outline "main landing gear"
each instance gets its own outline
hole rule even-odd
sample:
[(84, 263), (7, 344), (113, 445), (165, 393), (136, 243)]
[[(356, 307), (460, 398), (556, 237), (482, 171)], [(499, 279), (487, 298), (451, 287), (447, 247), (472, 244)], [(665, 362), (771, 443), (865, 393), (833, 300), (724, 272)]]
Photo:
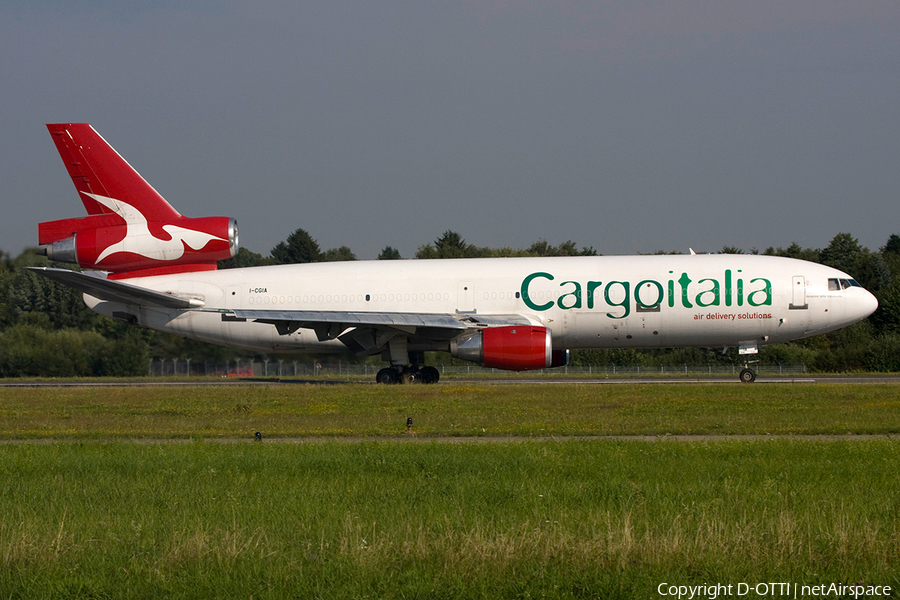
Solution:
[(376, 382), (380, 384), (421, 383), (429, 384), (437, 383), (440, 377), (439, 371), (435, 367), (427, 366), (420, 366), (424, 361), (424, 351), (408, 351), (408, 342), (406, 338), (399, 337), (389, 340), (387, 351), (382, 358), (390, 360), (391, 366), (380, 369), (376, 375)]
[(421, 383), (428, 384), (437, 383), (440, 377), (440, 373), (435, 367), (429, 366), (420, 367), (417, 365), (398, 365), (396, 366), (386, 367), (378, 371), (376, 375), (376, 382), (380, 384)]

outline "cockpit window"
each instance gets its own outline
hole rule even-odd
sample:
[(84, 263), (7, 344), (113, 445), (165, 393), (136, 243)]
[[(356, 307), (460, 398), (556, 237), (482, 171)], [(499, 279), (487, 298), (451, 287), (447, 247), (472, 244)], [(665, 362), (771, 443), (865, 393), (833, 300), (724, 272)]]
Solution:
[(828, 280), (828, 287), (829, 291), (838, 291), (845, 290), (851, 287), (862, 287), (859, 283), (852, 279), (838, 279), (834, 278)]
[(845, 290), (851, 287), (862, 287), (858, 282), (852, 279), (845, 279), (830, 278), (828, 281), (828, 291), (838, 291)]
[(828, 292), (838, 292), (842, 290), (853, 287), (863, 287), (854, 279), (828, 279)]

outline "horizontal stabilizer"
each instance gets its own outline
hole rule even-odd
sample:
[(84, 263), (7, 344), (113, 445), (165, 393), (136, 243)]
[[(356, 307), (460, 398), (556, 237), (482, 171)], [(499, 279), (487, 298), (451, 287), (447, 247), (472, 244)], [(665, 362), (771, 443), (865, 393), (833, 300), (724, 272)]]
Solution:
[(200, 300), (184, 298), (119, 281), (109, 280), (100, 275), (54, 268), (38, 267), (30, 267), (29, 270), (104, 301), (117, 302), (142, 306), (152, 306), (171, 309), (184, 309), (199, 308), (204, 305)]
[(93, 215), (86, 217), (65, 219), (48, 222), (39, 223), (39, 238), (38, 243), (42, 245), (48, 245), (67, 238), (82, 232), (100, 228), (110, 228), (124, 224), (123, 218), (115, 214), (104, 214), (102, 215)]

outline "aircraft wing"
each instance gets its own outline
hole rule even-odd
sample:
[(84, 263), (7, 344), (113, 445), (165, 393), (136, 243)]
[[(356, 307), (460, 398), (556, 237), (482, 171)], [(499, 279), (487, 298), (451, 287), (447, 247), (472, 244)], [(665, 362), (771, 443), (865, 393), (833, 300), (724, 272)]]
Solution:
[(95, 272), (80, 272), (57, 268), (41, 267), (29, 267), (30, 270), (40, 275), (68, 286), (101, 300), (146, 306), (155, 306), (164, 308), (193, 309), (199, 308), (204, 305), (200, 300), (184, 298), (134, 285), (120, 281), (110, 280)]
[(231, 309), (236, 318), (253, 320), (263, 322), (286, 322), (295, 323), (299, 327), (314, 328), (318, 325), (325, 324), (332, 325), (339, 324), (345, 327), (373, 326), (403, 329), (426, 327), (462, 331), (471, 327), (449, 314), (418, 313), (366, 312), (336, 311), (273, 310)]
[(401, 333), (407, 335), (410, 340), (448, 341), (469, 329), (481, 326), (505, 324), (529, 324), (530, 320), (520, 315), (457, 315), (446, 313), (359, 312), (351, 311), (262, 310), (257, 309), (232, 309), (222, 319), (238, 319), (273, 324), (280, 335), (288, 335), (301, 328), (314, 330), (319, 341), (338, 339), (352, 351), (361, 354), (372, 353), (383, 347), (390, 338)]

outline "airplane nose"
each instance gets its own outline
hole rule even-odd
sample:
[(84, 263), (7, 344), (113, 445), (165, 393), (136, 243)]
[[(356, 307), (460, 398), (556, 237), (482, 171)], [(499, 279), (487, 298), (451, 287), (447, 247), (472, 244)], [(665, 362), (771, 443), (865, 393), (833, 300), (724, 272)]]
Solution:
[(865, 294), (856, 304), (855, 308), (859, 311), (859, 319), (863, 319), (875, 312), (879, 304), (877, 299), (871, 292), (864, 290)]

